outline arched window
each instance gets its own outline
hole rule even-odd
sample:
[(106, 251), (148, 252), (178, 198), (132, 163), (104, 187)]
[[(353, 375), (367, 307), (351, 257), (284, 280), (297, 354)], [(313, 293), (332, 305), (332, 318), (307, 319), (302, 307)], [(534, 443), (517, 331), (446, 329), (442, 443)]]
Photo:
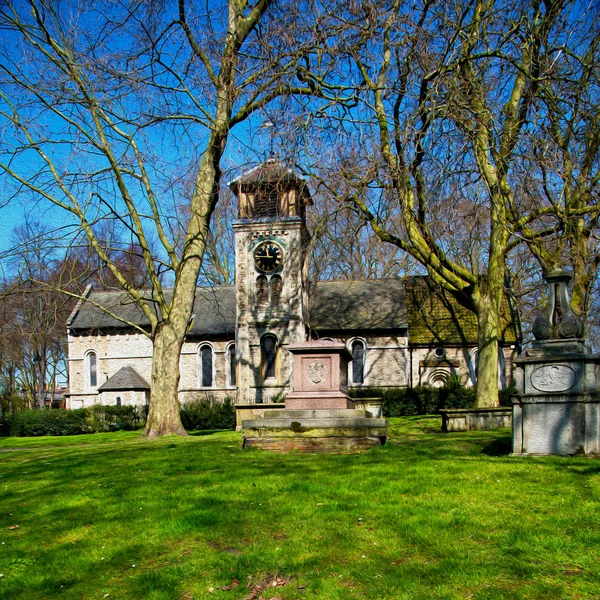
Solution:
[(364, 383), (364, 374), (365, 352), (365, 345), (363, 341), (359, 340), (355, 340), (352, 344), (351, 348), (352, 350), (352, 384), (360, 384)]
[(98, 384), (98, 373), (97, 356), (96, 352), (92, 351), (88, 353), (86, 358), (87, 362), (87, 378), (88, 384), (90, 388), (96, 388)]
[(274, 335), (269, 334), (262, 336), (261, 343), (261, 370), (264, 380), (276, 378), (277, 343), (277, 339)]
[(504, 353), (502, 348), (498, 348), (498, 369), (499, 389), (504, 390), (506, 387), (506, 371), (505, 358)]
[(270, 282), (271, 288), (271, 302), (274, 306), (280, 304), (283, 284), (281, 276), (277, 275), (273, 275)]
[(476, 347), (470, 350), (469, 355), (469, 365), (468, 363), (470, 380), (471, 385), (475, 386), (477, 382), (478, 355), (478, 348)]
[(213, 387), (213, 352), (211, 346), (206, 344), (201, 346), (199, 352), (199, 378), (201, 387)]
[(236, 347), (233, 343), (228, 346), (227, 351), (227, 364), (228, 386), (231, 387), (236, 387), (236, 369), (237, 365), (236, 356)]
[(116, 399), (116, 406), (121, 406), (121, 397), (117, 396)]
[(256, 301), (257, 305), (262, 305), (268, 303), (268, 298), (269, 294), (268, 289), (268, 282), (266, 276), (261, 275), (256, 278)]

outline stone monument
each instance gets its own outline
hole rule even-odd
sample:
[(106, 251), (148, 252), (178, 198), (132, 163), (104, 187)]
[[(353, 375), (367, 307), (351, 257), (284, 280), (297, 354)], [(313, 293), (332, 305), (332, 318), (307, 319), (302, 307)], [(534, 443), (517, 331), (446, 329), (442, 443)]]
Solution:
[(258, 447), (271, 450), (336, 451), (348, 451), (365, 449), (384, 444), (387, 436), (387, 420), (375, 417), (370, 411), (356, 408), (355, 403), (347, 394), (347, 378), (348, 364), (352, 357), (344, 344), (328, 341), (312, 341), (289, 346), (288, 349), (293, 356), (293, 391), (286, 397), (284, 410), (266, 410), (262, 419), (244, 420), (242, 426), (245, 447)]
[(518, 394), (513, 397), (512, 429), (513, 433), (513, 455), (600, 455), (600, 355), (593, 355), (583, 339), (583, 322), (570, 308), (567, 286), (571, 278), (569, 274), (561, 271), (554, 271), (546, 277), (548, 288), (548, 304), (543, 314), (534, 321), (533, 331), (536, 341), (515, 362)]

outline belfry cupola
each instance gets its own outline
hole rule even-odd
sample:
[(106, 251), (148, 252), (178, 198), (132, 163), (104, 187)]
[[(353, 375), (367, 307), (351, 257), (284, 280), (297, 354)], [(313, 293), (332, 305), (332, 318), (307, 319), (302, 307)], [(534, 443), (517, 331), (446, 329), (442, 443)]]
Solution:
[(306, 181), (291, 169), (274, 158), (270, 158), (230, 182), (229, 186), (238, 199), (238, 218), (251, 220), (264, 219), (273, 221), (284, 220), (288, 218), (299, 218), (305, 221), (305, 206), (313, 204)]

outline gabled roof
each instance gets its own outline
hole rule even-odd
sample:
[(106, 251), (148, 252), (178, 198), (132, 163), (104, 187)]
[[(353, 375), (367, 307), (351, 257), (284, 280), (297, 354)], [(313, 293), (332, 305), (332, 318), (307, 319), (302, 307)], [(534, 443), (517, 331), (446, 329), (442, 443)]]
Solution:
[(377, 330), (404, 329), (408, 326), (404, 285), (404, 279), (388, 279), (386, 280), (359, 280), (319, 282), (309, 290), (309, 319), (311, 329), (318, 331), (353, 330)]
[[(308, 324), (312, 330), (319, 332), (331, 331), (408, 330), (409, 345), (477, 345), (477, 318), (473, 313), (458, 303), (455, 298), (425, 277), (416, 276), (399, 279), (318, 282), (309, 287)], [(128, 329), (130, 326), (103, 311), (99, 306), (103, 306), (132, 324), (147, 328), (149, 324), (147, 318), (136, 303), (124, 292), (91, 291), (88, 301), (78, 306), (71, 317), (70, 329), (76, 331)], [(188, 335), (196, 337), (234, 335), (236, 326), (236, 289), (230, 285), (207, 288), (197, 288), (193, 311), (194, 315)], [(504, 297), (501, 309), (500, 338), (503, 343), (516, 343), (516, 337), (507, 297)]]
[(150, 389), (150, 385), (130, 366), (123, 367), (98, 388), (98, 391), (114, 391), (137, 390), (146, 390)]
[[(101, 330), (124, 329), (131, 327), (128, 323), (142, 327), (149, 327), (149, 321), (137, 303), (126, 292), (110, 291), (91, 291), (88, 296), (88, 300), (79, 305), (71, 316), (69, 328), (74, 331), (83, 330)], [(235, 333), (236, 309), (235, 288), (228, 286), (214, 286), (216, 287), (197, 288), (193, 312), (193, 319), (188, 334), (195, 335), (220, 335), (231, 334)], [(164, 295), (169, 298), (171, 293), (168, 289)]]

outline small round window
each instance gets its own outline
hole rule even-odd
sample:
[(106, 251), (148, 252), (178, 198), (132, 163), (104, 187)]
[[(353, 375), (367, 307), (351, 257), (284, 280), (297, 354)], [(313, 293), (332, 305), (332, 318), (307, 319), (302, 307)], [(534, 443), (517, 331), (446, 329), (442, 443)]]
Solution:
[(445, 349), (441, 347), (438, 347), (434, 349), (434, 354), (436, 358), (440, 359), (445, 357)]

